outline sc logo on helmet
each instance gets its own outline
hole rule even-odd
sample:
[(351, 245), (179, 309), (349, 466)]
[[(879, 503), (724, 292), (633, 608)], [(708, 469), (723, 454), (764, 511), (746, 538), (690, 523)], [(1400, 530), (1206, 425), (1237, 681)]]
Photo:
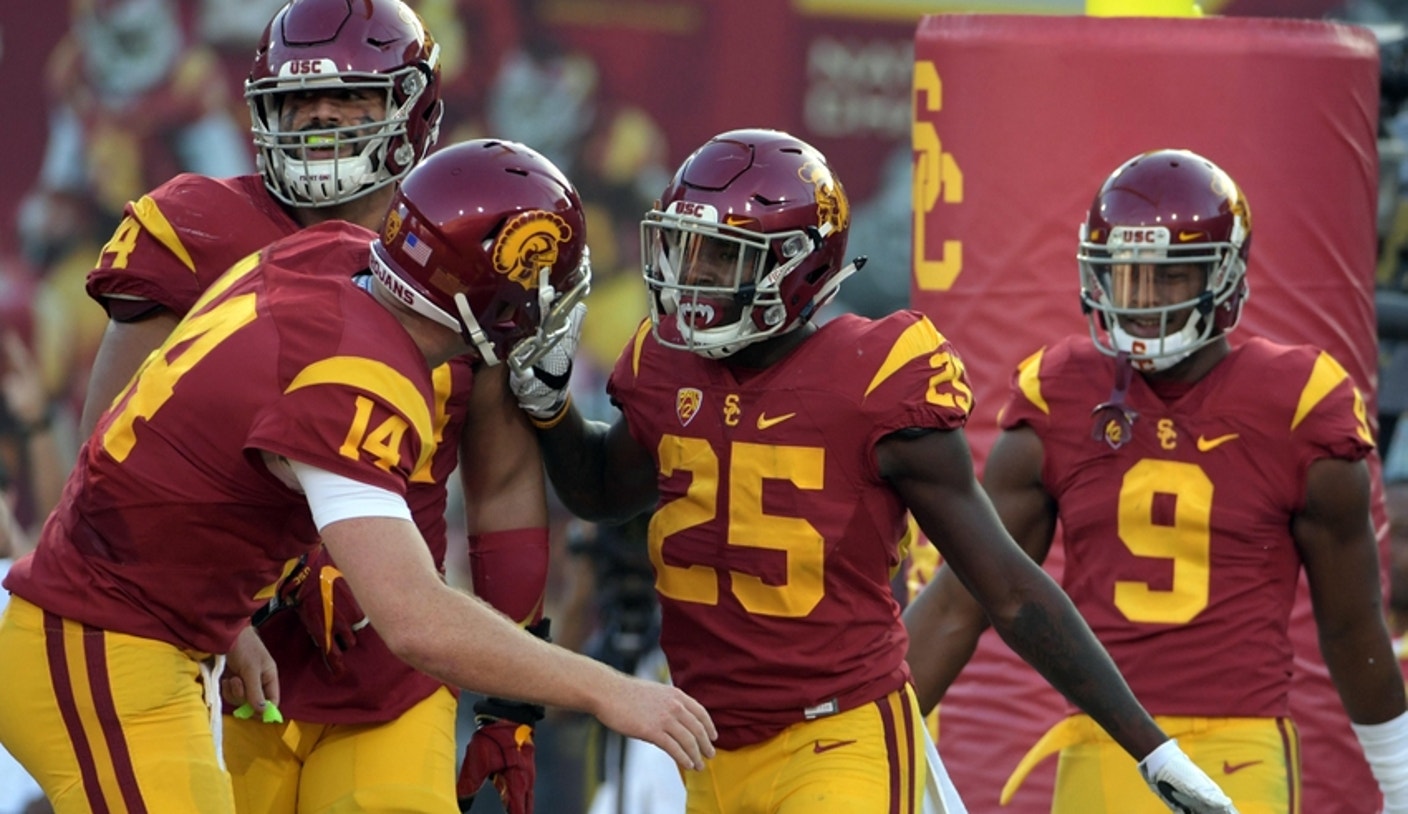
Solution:
[(565, 220), (553, 213), (539, 210), (520, 213), (508, 222), (494, 241), (491, 254), (494, 268), (528, 291), (536, 287), (539, 269), (554, 267), (558, 261), (562, 245), (571, 240), (573, 232)]

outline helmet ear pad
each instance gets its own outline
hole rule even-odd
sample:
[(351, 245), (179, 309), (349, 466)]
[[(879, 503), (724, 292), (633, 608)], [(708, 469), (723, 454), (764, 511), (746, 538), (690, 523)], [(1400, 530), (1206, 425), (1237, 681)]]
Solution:
[(1244, 276), (1230, 297), (1217, 307), (1214, 313), (1214, 324), (1218, 332), (1223, 334), (1231, 332), (1239, 323), (1244, 305), (1250, 294), (1250, 288)]

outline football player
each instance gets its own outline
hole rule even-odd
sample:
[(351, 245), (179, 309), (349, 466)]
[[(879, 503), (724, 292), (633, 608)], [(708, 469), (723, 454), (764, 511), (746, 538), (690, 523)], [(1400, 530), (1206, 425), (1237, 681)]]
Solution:
[[(554, 343), (588, 277), (577, 195), (550, 163), (521, 145), (475, 140), (440, 151), (405, 179), (378, 234), (339, 220), (308, 228), (237, 264), (206, 292), (103, 416), (33, 554), (17, 563), (3, 584), (14, 596), (0, 624), (0, 740), (36, 778), (59, 810), (235, 811), (235, 798), (212, 736), (218, 654), (229, 653), (232, 674), (260, 717), (275, 718), (278, 676), (248, 621), (278, 582), (284, 565), (322, 543), (391, 653), (447, 684), (592, 712), (610, 727), (662, 746), (684, 767), (699, 768), (715, 732), (704, 708), (677, 689), (631, 677), (534, 637), (477, 599), (446, 585), (404, 499), (409, 484), (429, 463), (435, 447), (433, 368), (463, 353), (484, 365), (531, 362)], [(281, 747), (301, 751), (322, 738), (328, 759), (308, 764), (310, 770), (375, 772), (379, 744), (357, 731), (301, 723), (286, 730)], [(370, 808), (418, 810), (453, 794), (450, 772), (429, 766), (393, 804), (373, 797)], [(427, 712), (410, 729), (445, 745), (453, 740), (452, 721)], [(315, 776), (298, 793), (317, 793)]]
[(917, 811), (929, 770), (923, 727), (904, 657), (907, 640), (891, 585), (909, 512), (978, 596), (1006, 640), (1097, 719), (1139, 763), (1155, 795), (1179, 811), (1232, 812), (1229, 801), (1142, 709), (1062, 591), (1012, 542), (977, 484), (963, 430), (972, 398), (962, 360), (925, 316), (905, 310), (877, 320), (845, 315), (821, 325), (813, 318), (861, 263), (845, 261), (850, 209), (842, 185), (822, 154), (796, 137), (773, 130), (739, 130), (715, 136), (685, 160), (642, 225), (642, 256), (653, 309), (621, 354), (607, 388), (622, 412), (612, 425), (584, 420), (551, 374), (561, 372), (569, 346), (560, 344), (539, 366), (510, 381), (537, 427), (551, 479), (568, 508), (587, 519), (617, 519), (654, 507), (648, 538), (663, 615), (661, 642), (676, 683), (704, 703), (719, 726), (718, 754), (701, 771), (684, 774), (691, 813)]
[[(339, 219), (377, 229), (400, 180), (432, 150), (442, 116), (439, 46), (414, 12), (400, 0), (294, 0), (270, 18), (245, 84), (261, 172), (229, 178), (182, 174), (132, 203), (89, 276), (88, 290), (110, 316), (89, 387), (82, 424), (89, 430), (144, 358), (169, 337), (173, 328), (222, 272), (266, 244), (320, 223)], [(336, 566), (320, 551), (294, 571), (273, 600), (296, 611), (269, 615), (259, 631), (279, 665), (284, 691), (283, 726), (225, 717), (226, 755), (242, 812), (291, 812), (300, 782), (327, 801), (358, 799), (363, 806), (442, 811), (451, 806), (444, 778), (454, 779), (455, 744), (420, 733), (426, 725), (452, 730), (456, 691), (394, 659), (375, 629), (354, 630), (362, 615), (336, 578)], [(454, 358), (435, 370), (435, 455), (413, 478), (407, 500), (438, 569), (447, 551), (446, 484), (461, 459), (475, 591), (515, 621), (547, 635), (542, 613), (548, 550), (546, 494), (532, 431), (508, 397), (503, 368)], [(528, 814), (534, 769), (531, 731), (539, 709), (503, 700), (482, 711), (461, 784), (466, 802), (489, 775), (499, 783), (511, 814)], [(506, 145), (499, 150), (523, 159), (561, 210), (575, 210), (560, 179), (528, 154)], [(436, 777), (429, 799), (405, 799), (406, 775)], [(485, 182), (507, 194), (515, 177), (507, 166)], [(377, 757), (352, 771), (351, 748)], [(429, 249), (413, 243), (408, 255), (421, 259)], [(475, 224), (486, 240), (496, 223)], [(331, 609), (322, 611), (323, 574)], [(293, 751), (281, 745), (285, 737), (300, 744)]]
[[(1248, 295), (1246, 275), (1252, 224), (1248, 200), (1230, 176), (1211, 161), (1187, 150), (1159, 150), (1130, 158), (1102, 183), (1079, 233), (1081, 301), (1090, 319), (1090, 335), (1067, 338), (1039, 350), (1018, 366), (1001, 420), (1003, 431), (987, 461), (984, 483), (1004, 524), (1036, 562), (1047, 556), (1058, 521), (1066, 548), (1064, 586), (1139, 698), (1202, 769), (1215, 776), (1243, 813), (1290, 814), (1301, 811), (1299, 745), (1287, 704), (1292, 671), (1288, 619), (1302, 568), (1309, 582), (1324, 658), (1385, 797), (1385, 811), (1408, 811), (1408, 724), (1403, 687), (1384, 622), (1366, 457), (1373, 445), (1363, 397), (1345, 370), (1327, 352), (1252, 338), (1234, 349), (1228, 340)], [(1119, 747), (1084, 714), (1073, 713), (1032, 748), (1003, 793), (1004, 803), (1037, 761), (1059, 752), (1054, 812), (1141, 814), (1156, 810), (1128, 789)], [(970, 655), (986, 622), (955, 571), (945, 568), (904, 614), (913, 640), (909, 658), (923, 710), (933, 707)]]

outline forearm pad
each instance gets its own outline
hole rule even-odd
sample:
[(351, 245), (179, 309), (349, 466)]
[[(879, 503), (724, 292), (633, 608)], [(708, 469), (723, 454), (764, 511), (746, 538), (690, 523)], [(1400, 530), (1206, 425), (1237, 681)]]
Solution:
[(543, 601), (548, 574), (549, 538), (547, 527), (533, 527), (468, 535), (468, 544), (472, 586), (476, 595), (519, 624), (535, 625), (542, 617)]

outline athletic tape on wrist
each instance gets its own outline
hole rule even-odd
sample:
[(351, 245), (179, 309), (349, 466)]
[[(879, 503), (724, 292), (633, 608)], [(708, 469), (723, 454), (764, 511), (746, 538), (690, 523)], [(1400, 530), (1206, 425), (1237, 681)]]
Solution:
[(1379, 724), (1350, 724), (1360, 743), (1375, 778), (1385, 793), (1396, 792), (1400, 795), (1408, 796), (1408, 710), (1394, 718)]
[(547, 430), (552, 428), (559, 424), (567, 415), (572, 401), (570, 392), (557, 412), (551, 417), (547, 419), (540, 419), (530, 414), (529, 419), (533, 426), (540, 430)]

